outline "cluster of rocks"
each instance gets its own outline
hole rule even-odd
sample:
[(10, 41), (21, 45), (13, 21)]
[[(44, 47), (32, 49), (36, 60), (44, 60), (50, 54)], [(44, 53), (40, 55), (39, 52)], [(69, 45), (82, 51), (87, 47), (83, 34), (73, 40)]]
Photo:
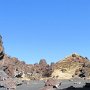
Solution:
[(21, 78), (26, 77), (29, 79), (33, 80), (40, 79), (46, 77), (50, 77), (53, 69), (51, 68), (54, 66), (47, 64), (45, 59), (40, 60), (39, 65), (38, 63), (33, 65), (29, 64), (25, 64), (25, 62), (21, 61), (14, 57), (13, 58), (8, 56), (9, 55), (4, 54), (4, 56), (0, 62), (0, 66), (1, 68), (8, 76), (13, 77)]
[[(88, 58), (87, 57), (83, 57), (77, 54), (73, 54), (67, 57), (63, 60), (58, 61), (60, 62), (48, 64), (47, 63), (45, 59), (41, 59), (40, 62), (32, 65), (33, 64), (27, 64), (23, 61), (18, 60), (18, 58), (8, 56), (6, 53), (5, 55), (2, 39), (1, 35), (0, 37), (0, 88), (6, 88), (6, 90), (16, 90), (16, 87), (25, 83), (25, 80), (46, 80), (45, 82), (45, 86), (40, 90), (71, 90), (75, 88), (79, 89), (83, 87), (84, 88), (85, 88), (89, 87), (90, 90), (90, 82), (89, 80), (87, 80), (90, 76), (90, 62)], [(62, 77), (64, 78), (62, 79), (66, 79), (67, 76), (67, 80), (59, 80), (63, 78)]]
[[(17, 88), (15, 87), (22, 84), (22, 80), (24, 79), (35, 80), (40, 80), (41, 78), (50, 77), (52, 72), (52, 65), (47, 64), (46, 60), (45, 59), (41, 59), (39, 63), (33, 65), (29, 64), (27, 64), (23, 61), (18, 60), (18, 58), (7, 56), (9, 55), (5, 54), (2, 40), (2, 38), (0, 35), (0, 87), (6, 88), (8, 90), (14, 90)], [(19, 78), (19, 82), (18, 80)], [(21, 83), (20, 81), (21, 79)]]

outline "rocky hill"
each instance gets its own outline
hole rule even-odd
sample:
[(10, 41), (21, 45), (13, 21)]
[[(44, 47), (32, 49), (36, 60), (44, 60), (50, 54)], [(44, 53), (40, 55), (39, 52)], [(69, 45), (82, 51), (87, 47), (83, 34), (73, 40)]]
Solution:
[(18, 82), (18, 80), (19, 78), (19, 82), (21, 80), (43, 80), (41, 79), (46, 80), (51, 78), (54, 79), (71, 79), (76, 77), (79, 78), (85, 78), (89, 79), (90, 77), (90, 61), (87, 57), (83, 57), (78, 54), (75, 53), (70, 55), (71, 56), (68, 56), (62, 60), (59, 61), (55, 63), (51, 63), (50, 65), (48, 64), (47, 63), (45, 59), (41, 59), (39, 63), (31, 64), (27, 64), (23, 61), (17, 59), (19, 58), (13, 57), (11, 57), (7, 55), (4, 51), (5, 51), (3, 45), (2, 38), (0, 35), (0, 86), (4, 87), (11, 90), (10, 88), (14, 88), (13, 90), (15, 90), (16, 86), (16, 85), (20, 85), (21, 83)]
[(90, 62), (88, 58), (87, 57), (83, 57), (75, 53), (70, 55), (71, 56), (68, 56), (62, 60), (59, 61), (55, 63), (51, 63), (50, 65), (48, 64), (47, 63), (45, 59), (41, 59), (40, 62), (32, 65), (33, 64), (27, 64), (23, 61), (18, 60), (18, 58), (8, 56), (4, 51), (5, 51), (3, 47), (2, 37), (0, 35), (0, 67), (7, 75), (11, 77), (15, 77), (20, 78), (33, 80), (34, 79), (39, 79), (53, 77), (51, 78), (64, 79), (68, 79), (74, 77), (89, 77), (90, 75)]
[(19, 58), (13, 57), (11, 57), (7, 55), (4, 51), (5, 51), (3, 47), (2, 38), (0, 35), (0, 69), (4, 71), (9, 77), (11, 77), (16, 78), (14, 77), (18, 78), (32, 80), (41, 79), (46, 77), (50, 77), (52, 72), (52, 65), (47, 64), (46, 60), (45, 59), (41, 59), (40, 62), (32, 65), (33, 64), (27, 64), (23, 61), (17, 59)]
[(67, 79), (75, 77), (89, 77), (90, 76), (89, 69), (90, 71), (90, 66), (89, 68), (90, 64), (89, 59), (87, 57), (83, 57), (79, 55), (74, 53), (74, 54), (71, 55), (67, 57), (62, 60), (61, 60), (54, 65), (54, 70), (52, 74), (53, 79), (54, 78), (63, 79)]

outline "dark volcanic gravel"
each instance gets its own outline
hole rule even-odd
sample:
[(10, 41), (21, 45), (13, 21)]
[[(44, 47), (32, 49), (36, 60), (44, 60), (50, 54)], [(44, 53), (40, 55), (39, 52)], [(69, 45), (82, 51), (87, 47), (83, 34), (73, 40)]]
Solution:
[(56, 90), (90, 90), (90, 80), (86, 80), (78, 78), (75, 78), (71, 80), (63, 80), (62, 79), (61, 84), (60, 87)]
[[(45, 84), (44, 81), (28, 81), (30, 82), (25, 82), (21, 85), (17, 86), (16, 90), (39, 90), (44, 87)], [(6, 89), (2, 87), (1, 89), (0, 87), (0, 90), (6, 90)]]
[(32, 81), (28, 82), (30, 84), (24, 84), (20, 86), (17, 87), (17, 90), (39, 90), (43, 87), (44, 87), (45, 84), (44, 81)]
[[(90, 90), (90, 80), (78, 79), (76, 78), (76, 79), (72, 79), (72, 80), (60, 80), (61, 83), (61, 85), (58, 87), (58, 89), (56, 89), (56, 90)], [(25, 82), (22, 85), (17, 86), (16, 90), (39, 90), (44, 87), (45, 84), (44, 81), (28, 81), (28, 82)], [(6, 90), (5, 88), (0, 88), (0, 90)], [(54, 90), (55, 90), (55, 89)]]

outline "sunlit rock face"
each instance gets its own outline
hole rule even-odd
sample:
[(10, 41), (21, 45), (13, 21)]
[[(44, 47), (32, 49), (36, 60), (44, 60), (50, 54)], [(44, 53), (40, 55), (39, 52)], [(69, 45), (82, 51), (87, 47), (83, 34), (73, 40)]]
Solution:
[(53, 78), (62, 79), (68, 79), (78, 76), (76, 77), (81, 77), (81, 78), (85, 77), (89, 77), (90, 75), (89, 71), (90, 69), (89, 64), (90, 62), (88, 58), (80, 56), (80, 55), (74, 53), (74, 54), (71, 55), (67, 57), (62, 60), (61, 60), (55, 64), (54, 65), (54, 72), (53, 70), (52, 76)]

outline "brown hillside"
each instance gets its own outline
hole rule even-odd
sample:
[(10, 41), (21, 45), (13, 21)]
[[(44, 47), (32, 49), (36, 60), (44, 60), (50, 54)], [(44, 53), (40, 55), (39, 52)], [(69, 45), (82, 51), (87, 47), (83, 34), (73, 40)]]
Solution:
[[(68, 79), (68, 78), (71, 78), (76, 75), (75, 74), (77, 71), (78, 70), (78, 72), (83, 69), (84, 71), (86, 70), (86, 66), (85, 65), (86, 65), (86, 62), (88, 64), (89, 62), (88, 58), (85, 57), (85, 58), (77, 54), (73, 54), (63, 59), (63, 60), (61, 60), (54, 65), (54, 70), (52, 74), (52, 77), (54, 77), (54, 78), (60, 78), (60, 79), (65, 78)], [(87, 68), (87, 70), (89, 70), (89, 67)], [(85, 73), (86, 73), (86, 72)]]

